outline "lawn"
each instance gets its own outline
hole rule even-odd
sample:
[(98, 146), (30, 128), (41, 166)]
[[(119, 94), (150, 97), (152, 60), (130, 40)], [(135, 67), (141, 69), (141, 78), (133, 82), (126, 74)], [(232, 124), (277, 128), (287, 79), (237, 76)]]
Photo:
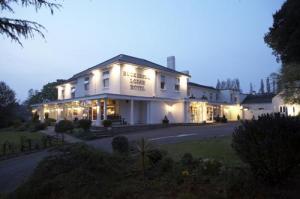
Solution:
[(202, 140), (194, 141), (187, 141), (179, 143), (173, 144), (162, 145), (161, 148), (168, 151), (169, 155), (176, 160), (180, 160), (184, 153), (190, 153), (196, 158), (211, 158), (216, 159), (222, 161), (225, 165), (232, 166), (238, 165), (242, 163), (241, 162), (235, 153), (231, 146), (231, 137), (223, 137), (221, 138), (210, 138)]
[(32, 142), (36, 142), (41, 143), (41, 139), (43, 135), (43, 134), (38, 132), (34, 132), (18, 131), (11, 129), (1, 129), (0, 132), (0, 155), (2, 155), (3, 149), (3, 143), (5, 143), (7, 141), (14, 144), (13, 145), (16, 147), (17, 153), (20, 149), (21, 137), (24, 136), (24, 137), (32, 140)]

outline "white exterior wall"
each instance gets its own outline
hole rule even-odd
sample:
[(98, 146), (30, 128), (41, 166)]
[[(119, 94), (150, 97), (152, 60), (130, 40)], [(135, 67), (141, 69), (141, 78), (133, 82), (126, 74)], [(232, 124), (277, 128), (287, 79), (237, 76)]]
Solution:
[[(217, 101), (217, 95), (218, 91), (213, 89), (202, 88), (200, 87), (190, 86), (190, 96), (195, 96), (193, 97), (201, 99), (204, 95), (206, 97), (208, 101), (213, 101), (213, 102)], [(212, 99), (210, 99), (210, 94), (212, 94)]]
[(274, 112), (280, 112), (280, 106), (285, 106), (287, 108), (287, 112), (289, 116), (298, 116), (296, 115), (300, 114), (300, 105), (298, 104), (288, 104), (284, 103), (284, 101), (280, 95), (276, 95), (272, 100), (273, 108)]
[(261, 103), (257, 104), (243, 104), (244, 109), (243, 112), (243, 118), (247, 120), (251, 120), (253, 117), (254, 115), (255, 119), (259, 118), (257, 117), (263, 114), (269, 114), (273, 113), (273, 107), (272, 103)]

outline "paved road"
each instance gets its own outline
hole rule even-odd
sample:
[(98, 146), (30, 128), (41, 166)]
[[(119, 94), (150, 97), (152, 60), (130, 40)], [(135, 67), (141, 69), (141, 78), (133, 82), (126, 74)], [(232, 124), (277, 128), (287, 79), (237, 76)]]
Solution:
[[(188, 140), (205, 139), (203, 138), (216, 137), (232, 135), (233, 129), (239, 124), (235, 123), (229, 123), (227, 124), (217, 124), (204, 126), (170, 127), (172, 128), (158, 129), (154, 130), (135, 133), (125, 134), (131, 142), (132, 141), (137, 140), (143, 137), (157, 144), (163, 144), (180, 142)], [(46, 150), (40, 152), (22, 156), (6, 160), (0, 162), (0, 192), (9, 192), (14, 190), (18, 186), (26, 180), (32, 173), (38, 164), (42, 159), (51, 154)], [(99, 149), (111, 152), (111, 142), (112, 138), (105, 138), (86, 142), (89, 145)]]

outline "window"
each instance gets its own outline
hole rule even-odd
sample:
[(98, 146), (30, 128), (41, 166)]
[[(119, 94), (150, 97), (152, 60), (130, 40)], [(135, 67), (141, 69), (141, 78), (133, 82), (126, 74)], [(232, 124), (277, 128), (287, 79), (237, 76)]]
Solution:
[(64, 99), (65, 97), (65, 90), (63, 88), (61, 91), (61, 99)]
[(163, 89), (164, 91), (165, 87), (165, 81), (166, 83), (165, 79), (166, 79), (164, 75), (161, 75), (161, 86), (160, 84), (161, 89)]
[(178, 91), (180, 90), (180, 79), (178, 78), (176, 78), (175, 86), (175, 90)]
[(71, 98), (75, 98), (75, 93), (76, 89), (77, 88), (73, 87), (71, 89)]
[(209, 93), (209, 98), (211, 102), (213, 99), (213, 94), (211, 93)]
[(84, 81), (84, 88), (85, 90), (89, 90), (89, 82), (90, 78), (88, 77), (86, 77)]
[(110, 74), (109, 71), (104, 71), (102, 75), (103, 77), (103, 86), (104, 88), (108, 88), (109, 86), (109, 78)]

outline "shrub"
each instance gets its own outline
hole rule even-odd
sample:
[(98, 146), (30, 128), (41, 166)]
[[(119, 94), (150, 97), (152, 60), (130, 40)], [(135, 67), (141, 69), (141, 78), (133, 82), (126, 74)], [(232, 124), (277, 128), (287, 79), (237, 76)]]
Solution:
[(71, 121), (67, 120), (62, 120), (58, 122), (55, 126), (55, 132), (60, 133), (69, 132), (67, 131), (72, 131), (74, 127), (73, 128), (73, 123)]
[(163, 172), (168, 172), (173, 169), (174, 163), (173, 159), (169, 157), (164, 158), (161, 162), (161, 168)]
[(85, 130), (86, 131), (88, 131), (90, 129), (92, 122), (91, 120), (87, 119), (82, 119), (78, 121), (79, 127)]
[(216, 123), (221, 122), (221, 119), (219, 115), (218, 115), (214, 118), (215, 120), (215, 122), (218, 122)]
[(202, 172), (207, 175), (218, 175), (221, 171), (221, 169), (223, 165), (220, 161), (212, 159), (204, 159), (202, 162)]
[(37, 112), (34, 112), (32, 115), (32, 121), (34, 122), (39, 121), (39, 116)]
[(129, 152), (129, 143), (127, 137), (123, 136), (117, 136), (113, 138), (112, 143), (112, 147), (114, 152), (119, 152), (117, 153), (125, 154)]
[(192, 154), (188, 153), (186, 153), (182, 156), (181, 161), (182, 165), (187, 166), (193, 164), (194, 160)]
[(224, 114), (221, 120), (222, 123), (227, 123), (227, 119), (225, 115)]
[(112, 121), (110, 120), (103, 120), (102, 123), (103, 126), (106, 127), (111, 127), (112, 125)]
[(163, 124), (169, 124), (169, 120), (166, 115), (162, 121)]
[(258, 118), (258, 120), (245, 121), (241, 123), (243, 124), (234, 130), (232, 146), (237, 153), (241, 160), (248, 164), (256, 178), (260, 179), (267, 183), (274, 184), (279, 183), (289, 177), (294, 168), (298, 166), (300, 162), (300, 118), (287, 117), (278, 115), (264, 115)]
[(158, 149), (153, 149), (151, 150), (147, 153), (147, 156), (149, 160), (152, 165), (155, 165), (163, 159), (163, 156), (167, 153)]
[(36, 122), (35, 121), (33, 131), (45, 130), (47, 128), (47, 124), (46, 123)]
[(51, 126), (52, 124), (56, 122), (56, 120), (52, 118), (47, 118), (46, 120), (45, 118), (45, 123), (47, 126)]
[(238, 113), (237, 118), (238, 122), (240, 119), (240, 115)]

